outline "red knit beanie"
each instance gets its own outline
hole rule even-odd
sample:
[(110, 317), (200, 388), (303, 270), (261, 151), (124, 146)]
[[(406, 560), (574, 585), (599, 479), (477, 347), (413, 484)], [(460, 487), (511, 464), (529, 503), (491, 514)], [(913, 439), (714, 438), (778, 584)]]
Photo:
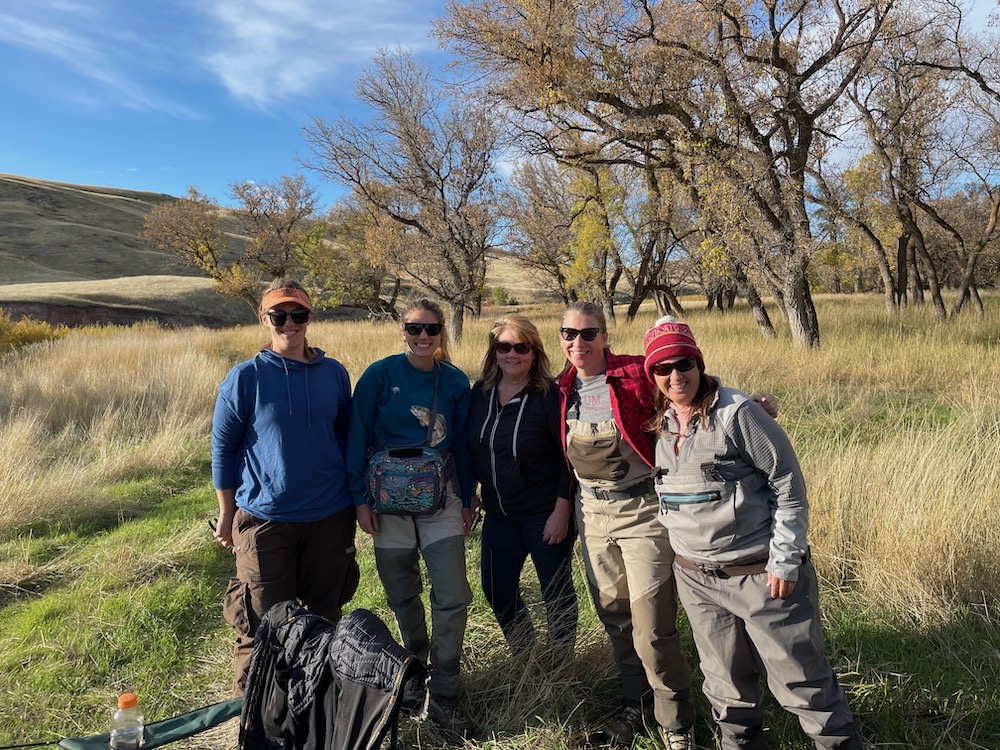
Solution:
[(644, 366), (648, 379), (653, 380), (651, 369), (654, 364), (672, 358), (691, 356), (695, 357), (698, 363), (699, 371), (704, 372), (705, 368), (702, 352), (698, 347), (689, 326), (685, 323), (675, 321), (671, 316), (665, 316), (656, 321), (655, 325), (646, 332), (644, 339), (645, 361)]

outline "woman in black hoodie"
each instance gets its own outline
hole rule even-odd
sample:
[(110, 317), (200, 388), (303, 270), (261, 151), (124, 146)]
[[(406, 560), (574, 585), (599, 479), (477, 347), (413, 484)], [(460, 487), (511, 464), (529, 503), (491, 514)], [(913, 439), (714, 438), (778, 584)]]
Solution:
[(467, 432), (475, 479), (480, 483), (485, 519), (482, 534), (482, 587), (513, 653), (523, 657), (535, 646), (535, 632), (519, 587), (520, 573), (529, 554), (535, 566), (545, 603), (550, 647), (561, 655), (572, 652), (576, 636), (578, 605), (572, 578), (571, 559), (576, 533), (573, 525), (569, 470), (561, 450), (559, 396), (537, 328), (524, 315), (512, 314), (495, 321), (489, 334), (489, 348), (484, 358), (481, 379), (474, 385)]

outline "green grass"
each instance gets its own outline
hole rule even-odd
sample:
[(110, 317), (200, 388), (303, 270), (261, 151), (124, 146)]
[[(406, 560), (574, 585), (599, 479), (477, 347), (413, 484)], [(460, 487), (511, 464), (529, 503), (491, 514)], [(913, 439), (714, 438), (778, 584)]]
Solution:
[[(232, 363), (251, 355), (264, 337), (258, 329), (165, 331), (149, 327), (93, 329), (20, 350), (0, 364), (0, 504), (17, 493), (0, 526), (0, 720), (0, 746), (105, 731), (117, 692), (135, 689), (151, 722), (228, 697), (233, 633), (221, 618), (221, 598), (234, 562), (212, 539), (206, 521), (216, 514), (207, 458), (208, 419), (218, 382)], [(818, 299), (825, 341), (820, 351), (798, 351), (785, 338), (760, 339), (744, 310), (722, 317), (693, 308), (688, 316), (712, 370), (730, 384), (776, 392), (810, 489), (812, 546), (824, 583), (821, 589), (829, 656), (844, 685), (870, 748), (1000, 748), (1000, 636), (995, 551), (1000, 545), (1000, 366), (995, 355), (999, 337), (994, 320), (967, 317), (941, 325), (920, 309), (889, 319), (876, 299)], [(468, 541), (468, 572), (475, 593), (464, 652), (462, 700), (485, 733), (480, 749), (573, 748), (617, 706), (618, 688), (607, 641), (586, 592), (579, 558), (574, 572), (581, 599), (581, 633), (574, 661), (557, 665), (512, 663), (478, 584), (478, 537)], [(400, 349), (395, 326), (322, 322), (309, 338), (346, 364), (355, 382), (368, 361)], [(349, 606), (369, 608), (391, 623), (373, 564), (370, 540), (358, 536), (363, 585)], [(766, 714), (771, 748), (810, 748), (794, 719), (768, 700)], [(454, 358), (471, 376), (479, 365), (488, 320), (470, 321)], [(638, 351), (651, 313), (635, 324), (615, 326), (611, 339), (617, 352)], [(176, 747), (230, 750), (236, 740), (232, 724)], [(711, 713), (699, 691), (697, 734), (704, 748), (713, 746)], [(532, 312), (556, 362), (556, 312)], [(403, 747), (435, 747), (430, 730), (405, 725)], [(539, 626), (545, 622), (533, 573), (523, 578)], [(682, 636), (693, 667), (698, 662), (682, 617)], [(636, 747), (653, 750), (657, 742), (643, 738)]]
[[(228, 696), (231, 632), (220, 620), (220, 600), (232, 566), (231, 556), (210, 541), (207, 523), (216, 501), (202, 474), (190, 470), (116, 485), (117, 505), (105, 514), (63, 519), (2, 543), (1, 558), (37, 573), (0, 599), (0, 694), (8, 697), (0, 708), (0, 745), (104, 732), (117, 692), (137, 690), (149, 720), (159, 720)], [(824, 588), (828, 650), (866, 735), (879, 748), (994, 748), (1000, 746), (1000, 633), (989, 609), (970, 607), (944, 622), (927, 624), (881, 609), (849, 587)], [(584, 590), (579, 559), (576, 568), (583, 628), (575, 662), (556, 666), (512, 663), (478, 586), (478, 539), (469, 541), (469, 576), (476, 593), (470, 616), (464, 670), (465, 701), (470, 713), (496, 737), (477, 746), (484, 748), (572, 748), (617, 705), (617, 685), (606, 642)], [(391, 622), (373, 566), (370, 542), (361, 539), (362, 588), (349, 606), (370, 608)], [(792, 719), (769, 701), (767, 711), (773, 748), (810, 747)], [(709, 707), (698, 694), (698, 737), (707, 745), (712, 735)], [(434, 736), (426, 729), (404, 724), (403, 742), (433, 746)], [(697, 664), (688, 632), (683, 635), (692, 664)], [(640, 740), (637, 748), (656, 748), (654, 740)], [(541, 621), (536, 583), (531, 595)]]

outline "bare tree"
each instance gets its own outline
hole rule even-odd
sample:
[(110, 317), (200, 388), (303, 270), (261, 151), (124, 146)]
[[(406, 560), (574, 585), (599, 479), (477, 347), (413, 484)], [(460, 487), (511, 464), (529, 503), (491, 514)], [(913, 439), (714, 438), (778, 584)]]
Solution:
[(240, 183), (230, 185), (230, 193), (235, 202), (234, 208), (224, 208), (192, 187), (187, 197), (158, 205), (145, 218), (145, 227), (140, 236), (159, 250), (174, 255), (187, 265), (200, 269), (211, 278), (218, 293), (245, 301), (255, 312), (262, 286), (273, 278), (290, 274), (303, 275), (306, 271), (304, 259), (324, 242), (326, 224), (316, 218), (317, 196), (301, 176), (286, 176), (274, 183)]
[[(819, 327), (809, 290), (808, 269), (814, 248), (806, 189), (807, 166), (814, 157), (823, 133), (836, 130), (837, 100), (859, 72), (894, 3), (890, 0), (796, 0), (792, 2), (745, 3), (738, 0), (605, 0), (586, 3), (546, 3), (497, 0), (460, 3), (452, 0), (438, 32), (452, 43), (457, 53), (490, 77), (497, 92), (524, 116), (546, 124), (545, 135), (550, 142), (560, 133), (580, 133), (656, 159), (680, 181), (698, 186), (699, 212), (728, 213), (727, 222), (743, 222), (759, 239), (743, 262), (751, 262), (781, 308), (796, 343), (818, 345)], [(714, 188), (721, 183), (732, 187), (740, 209), (724, 206)]]
[(364, 202), (400, 231), (386, 235), (385, 258), (450, 305), (452, 335), (461, 338), (465, 310), (475, 311), (483, 293), (488, 252), (494, 248), (499, 224), (494, 163), (501, 144), (496, 115), (465, 92), (453, 91), (431, 81), (431, 71), (403, 51), (380, 52), (356, 83), (357, 97), (375, 112), (366, 124), (342, 117), (332, 124), (316, 116), (303, 132), (313, 154), (305, 165), (352, 190), (357, 200)]
[(575, 301), (578, 296), (569, 279), (573, 258), (573, 236), (571, 231), (573, 200), (569, 193), (569, 182), (566, 170), (559, 167), (553, 159), (539, 158), (520, 162), (511, 175), (508, 188), (501, 203), (504, 208), (509, 228), (506, 243), (516, 259), (537, 281), (556, 290), (564, 303)]

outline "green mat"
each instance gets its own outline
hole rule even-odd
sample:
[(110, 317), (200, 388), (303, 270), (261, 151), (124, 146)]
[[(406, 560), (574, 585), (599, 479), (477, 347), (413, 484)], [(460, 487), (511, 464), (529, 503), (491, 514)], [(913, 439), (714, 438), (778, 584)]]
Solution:
[[(244, 698), (236, 698), (228, 701), (217, 703), (176, 717), (145, 725), (145, 741), (141, 748), (148, 749), (155, 748), (200, 733), (240, 714)], [(110, 734), (104, 733), (80, 738), (65, 738), (58, 741), (58, 746), (67, 750), (108, 750)]]

